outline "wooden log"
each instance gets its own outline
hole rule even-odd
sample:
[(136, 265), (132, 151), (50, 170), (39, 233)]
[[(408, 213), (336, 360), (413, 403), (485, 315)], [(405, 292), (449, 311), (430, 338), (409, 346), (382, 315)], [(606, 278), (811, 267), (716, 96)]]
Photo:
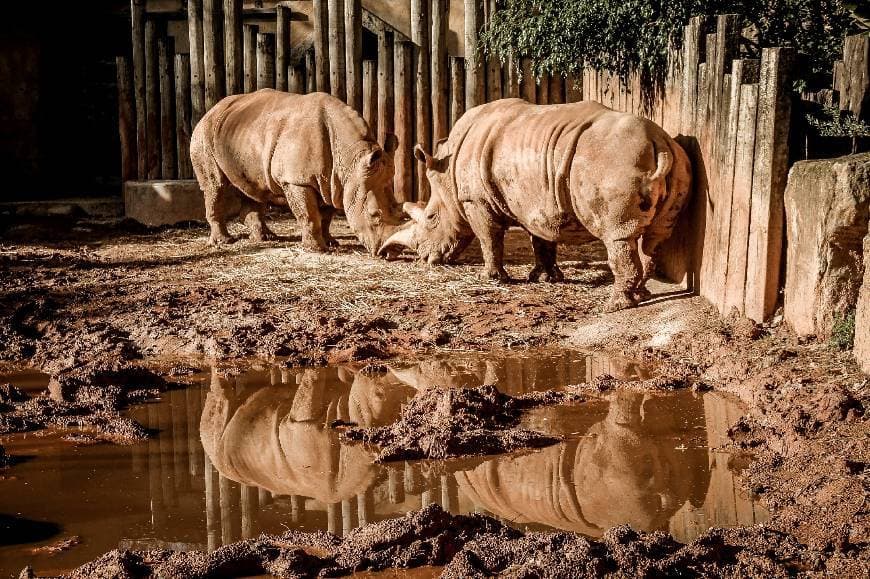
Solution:
[(582, 81), (583, 81), (582, 74), (570, 74), (566, 83), (566, 102), (571, 103), (579, 102), (583, 99), (582, 90), (583, 92)]
[(298, 94), (306, 94), (306, 84), (305, 65), (290, 65), (287, 69), (287, 88), (288, 92)]
[(203, 0), (203, 56), (205, 76), (205, 101), (207, 111), (225, 96), (225, 70), (224, 65), (221, 4), (221, 0)]
[(146, 178), (148, 170), (147, 153), (147, 128), (146, 81), (145, 18), (145, 0), (131, 0), (131, 18), (132, 56), (136, 134), (135, 149), (137, 156), (136, 177), (141, 180)]
[(256, 529), (258, 510), (259, 512), (259, 498), (257, 488), (243, 484), (242, 483), (240, 500), (241, 504), (241, 535), (243, 539), (249, 539), (254, 537)]
[(257, 89), (271, 88), (275, 89), (275, 35), (270, 33), (257, 33)]
[(189, 55), (185, 54), (175, 54), (175, 83), (176, 143), (179, 179), (190, 179), (194, 178), (190, 155), (190, 141), (192, 130), (191, 121), (192, 117), (191, 96), (191, 73)]
[(389, 31), (382, 31), (378, 36), (378, 62), (377, 66), (378, 78), (377, 88), (378, 94), (378, 142), (382, 144), (386, 141), (386, 134), (394, 132), (395, 124), (395, 95), (394, 64), (394, 34)]
[[(427, 151), (432, 151), (432, 98), (430, 41), (431, 23), (428, 0), (411, 0), (411, 36), (415, 47), (414, 58), (416, 78), (415, 89), (415, 141)], [(426, 168), (422, 163), (415, 163), (416, 172), (416, 201), (427, 201), (429, 197), (429, 184), (425, 174)]]
[(306, 92), (310, 94), (318, 91), (317, 87), (316, 68), (316, 61), (314, 49), (309, 49), (305, 54), (305, 60)]
[(121, 180), (122, 184), (128, 181), (137, 179), (138, 167), (136, 143), (137, 135), (134, 88), (130, 62), (127, 57), (119, 56), (116, 60), (116, 71), (118, 99), (119, 134), (121, 157)]
[(362, 39), (362, 11), (361, 0), (344, 0), (344, 22), (346, 38), (346, 71), (347, 103), (361, 114), (363, 107), (363, 100)]
[(507, 98), (520, 98), (520, 85), (519, 78), (518, 63), (512, 54), (508, 59), (504, 69), (505, 71), (505, 81), (504, 96)]
[(537, 104), (550, 104), (550, 97), (549, 93), (550, 85), (550, 73), (548, 72), (542, 75), (539, 83), (537, 89)]
[(451, 57), (451, 120), (450, 124), (451, 128), (458, 122), (465, 110), (465, 60), (461, 57)]
[(870, 118), (870, 34), (864, 32), (846, 38), (844, 42), (843, 80), (844, 92), (841, 96), (841, 109), (850, 111), (857, 119), (864, 120)]
[[(503, 95), (503, 86), (502, 67), (499, 58), (493, 54), (487, 54), (486, 59), (485, 84), (486, 102), (490, 102), (501, 99)], [(496, 10), (496, 0), (484, 0), (484, 15), (486, 23), (490, 23)]]
[(479, 44), (480, 29), (483, 23), (482, 3), (478, 0), (464, 0), (465, 12), (465, 23), (464, 27), (465, 39), (466, 101), (465, 108), (467, 110), (483, 103), (485, 96), (485, 77)]
[(330, 71), (329, 48), (329, 21), (327, 0), (313, 0), (313, 24), (314, 32), (313, 39), (315, 67), (314, 72), (316, 91), (330, 93)]
[(536, 84), (532, 69), (532, 65), (531, 60), (527, 57), (523, 57), (521, 61), (521, 97), (531, 103), (536, 103)]
[(447, 48), (447, 34), (449, 26), (449, 0), (432, 0), (432, 37), (431, 41), (432, 59), (431, 65), (432, 71), (433, 142), (448, 137), (449, 129), (449, 101), (450, 97), (449, 78), (449, 64)]
[(243, 45), (244, 51), (244, 92), (249, 93), (257, 91), (257, 36), (260, 29), (255, 25), (249, 25), (245, 24), (243, 31), (244, 39)]
[(378, 84), (377, 63), (373, 60), (364, 60), (362, 64), (363, 74), (362, 101), (363, 99), (362, 115), (370, 127), (372, 135), (378, 135)]
[(170, 36), (158, 39), (158, 57), (160, 96), (161, 153), (161, 178), (166, 179), (177, 179), (177, 166), (175, 130), (176, 126), (175, 117), (175, 93), (173, 64), (174, 45)]
[(749, 238), (752, 197), (752, 177), (754, 158), (758, 102), (758, 84), (741, 84), (739, 94), (738, 121), (735, 148), (735, 158), (730, 225), (728, 259), (724, 297), (724, 307), (722, 311), (729, 312), (735, 307), (742, 313), (744, 309), (744, 302), (747, 268), (747, 254)]
[(414, 181), (413, 175), (415, 171), (413, 154), (414, 136), (413, 116), (414, 112), (414, 98), (413, 93), (414, 85), (413, 44), (403, 41), (395, 43), (395, 63), (394, 67), (395, 81), (395, 133), (399, 143), (399, 147), (395, 154), (395, 167), (394, 194), (397, 202), (413, 201)]
[(680, 132), (687, 135), (695, 135), (695, 120), (698, 85), (698, 66), (702, 59), (702, 46), (704, 39), (702, 32), (706, 17), (698, 16), (692, 18), (688, 25), (684, 27), (682, 60), (683, 64), (683, 74), (681, 92), (681, 121)]
[(161, 170), (161, 144), (160, 105), (158, 46), (156, 23), (152, 20), (147, 20), (145, 26), (145, 52), (146, 72), (145, 76), (146, 88), (146, 133), (147, 137), (146, 148), (146, 178), (151, 180), (160, 178)]
[(344, 17), (344, 0), (328, 0), (329, 30), (329, 62), (331, 95), (347, 103), (346, 74)]
[(204, 27), (203, 18), (203, 0), (187, 0), (188, 20), (188, 35), (190, 62), (192, 126), (196, 126), (205, 112), (205, 82), (203, 34)]
[(752, 183), (752, 206), (747, 271), (745, 315), (758, 322), (766, 320), (775, 311), (779, 290), (780, 272), (784, 234), (784, 195), (788, 171), (789, 134), (791, 110), (790, 90), (788, 84), (795, 57), (794, 48), (770, 48), (762, 50), (760, 73), (755, 155)]
[(275, 53), (276, 83), (275, 88), (280, 91), (289, 91), (289, 86), (290, 53), (291, 41), (291, 30), (290, 25), (291, 11), (289, 7), (285, 5), (279, 4), (275, 8), (276, 12)]
[(224, 16), (224, 41), (225, 59), (226, 91), (227, 95), (243, 93), (243, 21), (242, 10), (243, 0), (224, 0), (223, 6)]
[(563, 104), (565, 101), (565, 84), (564, 79), (560, 73), (551, 73), (549, 85), (549, 104)]

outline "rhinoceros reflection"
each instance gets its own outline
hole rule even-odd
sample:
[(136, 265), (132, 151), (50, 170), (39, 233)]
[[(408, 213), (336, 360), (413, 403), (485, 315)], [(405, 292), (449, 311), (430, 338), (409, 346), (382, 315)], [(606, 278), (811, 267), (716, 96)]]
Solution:
[(695, 425), (690, 421), (699, 419), (703, 426), (703, 401), (681, 397), (678, 401), (659, 398), (645, 398), (643, 394), (628, 392), (611, 394), (606, 418), (590, 427), (583, 438), (570, 440), (534, 453), (518, 457), (499, 457), (467, 471), (456, 473), (460, 491), (474, 503), (503, 518), (517, 523), (538, 524), (598, 537), (609, 527), (625, 522), (641, 530), (667, 529), (669, 520), (687, 500), (696, 507), (703, 502), (710, 478), (706, 449), (682, 448), (681, 441), (686, 441)]
[(414, 393), (388, 376), (369, 376), (344, 370), (306, 370), (293, 376), (285, 371), (286, 382), (237, 393), (236, 384), (214, 373), (203, 411), (200, 428), (203, 447), (214, 466), (224, 477), (246, 485), (260, 487), (278, 495), (302, 495), (329, 504), (353, 497), (373, 484), (377, 474), (370, 453), (361, 446), (339, 444), (337, 432), (328, 426), (335, 420), (353, 422), (363, 426), (381, 425), (396, 420), (402, 403)]

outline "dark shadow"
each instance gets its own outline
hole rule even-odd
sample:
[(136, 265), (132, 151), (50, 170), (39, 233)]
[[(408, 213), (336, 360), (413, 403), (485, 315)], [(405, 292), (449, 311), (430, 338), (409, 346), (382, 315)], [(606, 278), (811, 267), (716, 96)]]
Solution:
[(15, 516), (0, 514), (0, 545), (15, 545), (43, 541), (57, 535), (61, 532), (60, 526), (54, 523), (36, 521)]

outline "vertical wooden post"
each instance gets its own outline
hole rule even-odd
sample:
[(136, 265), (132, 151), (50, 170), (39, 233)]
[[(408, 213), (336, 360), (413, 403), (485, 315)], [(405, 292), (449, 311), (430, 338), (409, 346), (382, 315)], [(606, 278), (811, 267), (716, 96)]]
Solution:
[(116, 58), (116, 70), (118, 101), (119, 133), (121, 152), (121, 183), (137, 179), (136, 132), (136, 124), (134, 98), (134, 91), (129, 61), (126, 57), (120, 56)]
[(505, 87), (503, 93), (506, 98), (520, 98), (520, 93), (519, 74), (517, 69), (518, 63), (514, 57), (510, 56), (507, 61), (505, 73)]
[(289, 86), (288, 71), (290, 64), (290, 20), (291, 12), (290, 8), (284, 5), (279, 4), (275, 6), (276, 13), (275, 52), (275, 59), (276, 79), (275, 88), (280, 91), (288, 91)]
[[(415, 49), (414, 54), (416, 77), (415, 104), (416, 123), (415, 140), (427, 151), (431, 151), (432, 143), (432, 99), (430, 39), (431, 25), (428, 0), (411, 0), (411, 34)], [(429, 197), (429, 185), (425, 173), (425, 166), (418, 163), (416, 167), (416, 199), (420, 201), (427, 201)]]
[(202, 0), (188, 0), (188, 36), (189, 42), (191, 93), (191, 120), (192, 126), (196, 126), (205, 112), (205, 81), (203, 47), (203, 5)]
[(175, 97), (174, 74), (172, 69), (173, 63), (174, 45), (171, 37), (163, 37), (158, 40), (158, 57), (160, 96), (161, 154), (161, 178), (166, 179), (175, 179), (177, 175), (175, 126)]
[(313, 93), (318, 91), (317, 85), (316, 62), (315, 53), (313, 49), (308, 49), (305, 54), (306, 86), (306, 93)]
[(224, 12), (225, 71), (226, 77), (226, 95), (239, 94), (243, 92), (243, 42), (242, 37), (243, 31), (242, 0), (224, 0), (223, 8)]
[(394, 42), (393, 31), (383, 31), (378, 37), (378, 63), (377, 67), (378, 75), (378, 143), (384, 144), (387, 133), (394, 133), (395, 121)]
[(551, 73), (547, 72), (542, 74), (537, 89), (537, 103), (545, 105), (550, 103), (550, 93), (549, 95)]
[(521, 84), (521, 94), (522, 98), (531, 103), (536, 103), (536, 85), (534, 76), (532, 70), (531, 60), (524, 56), (521, 61), (521, 71), (522, 75)]
[(549, 85), (549, 104), (562, 104), (565, 102), (564, 91), (564, 79), (560, 73), (556, 72), (550, 74)]
[(376, 65), (376, 61), (372, 60), (366, 60), (362, 63), (363, 74), (362, 115), (367, 122), (371, 130), (372, 135), (378, 135), (378, 77)]
[(241, 504), (241, 535), (243, 539), (249, 539), (254, 537), (255, 530), (259, 508), (259, 497), (257, 488), (242, 484), (240, 500)]
[(449, 65), (447, 49), (447, 33), (449, 26), (449, 0), (432, 0), (432, 95), (433, 117), (433, 143), (447, 137), (449, 132), (449, 71)]
[(344, 15), (344, 0), (328, 0), (329, 30), (329, 62), (331, 94), (343, 101), (347, 102), (346, 77)]
[(465, 110), (465, 59), (461, 57), (451, 57), (451, 129), (461, 117)]
[(275, 88), (275, 35), (270, 33), (257, 33), (257, 89), (271, 88)]
[(414, 79), (413, 55), (414, 47), (410, 42), (402, 41), (395, 44), (395, 131), (399, 144), (399, 148), (395, 154), (395, 167), (394, 194), (397, 202), (411, 201), (413, 199), (414, 185), (413, 177), (414, 173), (413, 147), (414, 143), (413, 114), (413, 98)]
[(762, 50), (755, 154), (753, 167), (751, 221), (747, 270), (745, 316), (758, 322), (766, 320), (774, 311), (777, 302), (784, 231), (784, 202), (783, 198), (788, 172), (789, 129), (791, 110), (790, 92), (788, 85), (795, 57), (794, 48), (768, 48)]
[(175, 81), (176, 93), (175, 98), (176, 120), (176, 143), (178, 159), (178, 179), (193, 179), (193, 173), (190, 156), (191, 120), (192, 112), (190, 95), (191, 79), (189, 54), (176, 54), (175, 59)]
[(256, 25), (244, 25), (244, 72), (245, 78), (244, 89), (247, 94), (257, 90), (257, 37), (259, 29)]
[(315, 67), (311, 71), (315, 80), (316, 91), (330, 93), (330, 70), (329, 47), (329, 21), (327, 0), (313, 0), (313, 17), (314, 39), (313, 37)]
[(579, 102), (582, 100), (582, 74), (570, 74), (567, 80), (566, 93), (566, 102), (570, 103)]
[[(503, 81), (502, 76), (501, 63), (495, 55), (489, 54), (486, 58), (486, 102), (491, 102), (502, 98)], [(496, 0), (485, 0), (484, 13), (486, 22), (490, 22), (493, 17), (496, 10)]]
[(145, 23), (146, 103), (146, 133), (147, 137), (146, 150), (147, 159), (146, 172), (147, 180), (160, 179), (161, 169), (160, 153), (161, 149), (159, 70), (156, 23), (149, 19)]
[(203, 0), (203, 55), (205, 75), (205, 100), (206, 110), (210, 109), (225, 96), (225, 74), (221, 25), (222, 21), (221, 14), (221, 0)]
[(346, 62), (347, 103), (361, 114), (363, 108), (362, 33), (362, 9), (361, 0), (344, 0), (344, 19), (345, 33), (347, 41), (345, 58)]
[(288, 92), (298, 94), (306, 94), (306, 77), (304, 64), (300, 65), (290, 65), (287, 69), (287, 74)]
[(145, 0), (131, 0), (131, 16), (132, 54), (134, 80), (135, 120), (136, 131), (135, 148), (137, 156), (137, 163), (136, 178), (145, 179), (147, 175), (147, 136), (146, 73), (145, 40)]
[(466, 96), (465, 106), (466, 110), (482, 104), (485, 96), (485, 79), (479, 47), (479, 33), (483, 20), (482, 6), (480, 0), (464, 0), (465, 10), (465, 46)]
[(698, 92), (698, 66), (702, 59), (704, 37), (702, 30), (706, 19), (702, 16), (692, 17), (689, 23), (684, 29), (682, 62), (683, 66), (683, 79), (681, 89), (681, 121), (680, 132), (687, 135), (695, 135), (695, 115)]

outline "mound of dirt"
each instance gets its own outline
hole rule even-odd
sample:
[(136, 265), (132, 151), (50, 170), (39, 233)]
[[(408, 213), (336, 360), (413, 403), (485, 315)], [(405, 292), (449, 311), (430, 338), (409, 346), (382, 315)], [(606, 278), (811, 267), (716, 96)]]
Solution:
[(583, 401), (581, 395), (554, 391), (534, 393), (520, 397), (514, 397), (501, 393), (492, 384), (475, 388), (433, 388), (418, 394), (403, 409), (400, 419), (391, 425), (380, 427), (347, 429), (342, 434), (345, 439), (373, 444), (381, 448), (376, 462), (423, 459), (440, 459), (464, 456), (498, 454), (525, 448), (537, 448), (557, 443), (560, 438), (517, 427), (523, 411), (536, 406)]
[(348, 533), (343, 539), (322, 532), (308, 533), (291, 531), (279, 536), (265, 536), (229, 545), (210, 553), (158, 551), (113, 551), (71, 572), (70, 579), (98, 577), (174, 577), (182, 579), (269, 574), (278, 577), (340, 576), (358, 572), (443, 565), (442, 578), (484, 577), (497, 574), (518, 577), (574, 578), (579, 576), (598, 577), (711, 576), (782, 577), (817, 568), (824, 557), (822, 553), (807, 553), (792, 537), (758, 526), (750, 529), (710, 530), (688, 545), (681, 545), (664, 533), (638, 533), (626, 526), (613, 527), (599, 542), (566, 532), (521, 532), (482, 514), (452, 515), (433, 504), (400, 518), (369, 524)]

